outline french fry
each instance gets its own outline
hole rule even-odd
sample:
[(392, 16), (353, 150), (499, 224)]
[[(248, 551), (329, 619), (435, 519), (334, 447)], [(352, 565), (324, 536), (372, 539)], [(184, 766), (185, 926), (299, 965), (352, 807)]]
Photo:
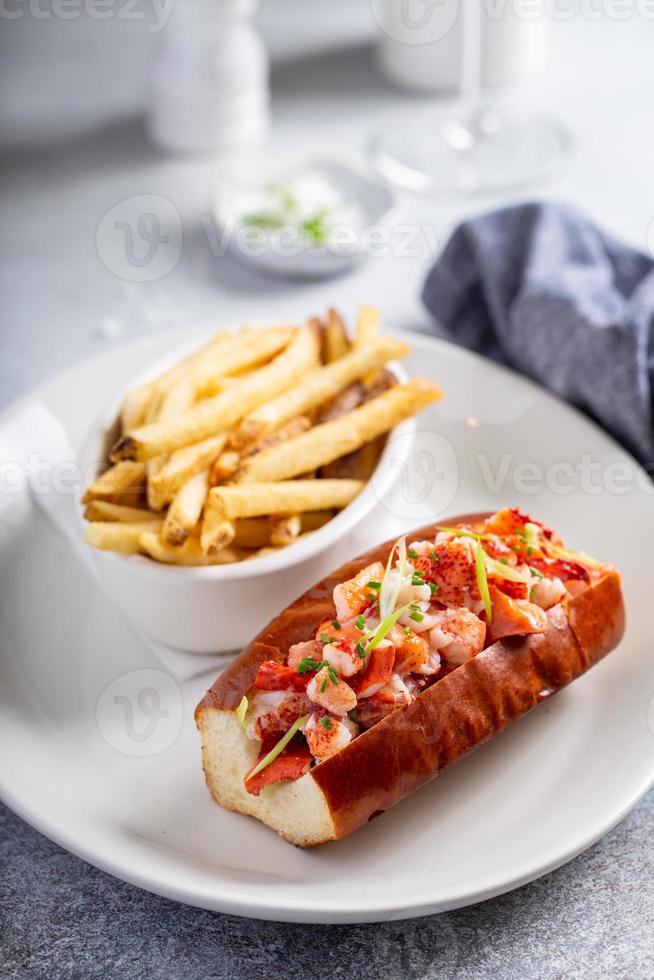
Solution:
[(337, 360), (347, 354), (350, 348), (350, 344), (344, 322), (340, 315), (335, 309), (329, 308), (327, 316), (327, 320), (323, 331), (321, 357), (324, 363), (330, 363)]
[(201, 358), (214, 348), (224, 342), (230, 335), (223, 331), (214, 335), (208, 343), (179, 362), (159, 377), (149, 382), (127, 392), (124, 398), (120, 416), (123, 433), (145, 422), (151, 416), (153, 404), (156, 413), (161, 395)]
[(228, 379), (234, 374), (237, 378), (242, 374), (261, 365), (280, 352), (291, 342), (294, 333), (298, 331), (298, 327), (279, 327), (247, 332), (246, 338), (241, 338), (240, 342), (234, 342), (228, 349), (222, 348), (211, 357), (201, 360), (192, 368), (191, 377), (198, 394), (210, 392), (212, 388), (223, 390), (230, 386)]
[(207, 555), (217, 554), (222, 549), (232, 544), (236, 535), (236, 529), (234, 524), (231, 520), (227, 520), (218, 508), (206, 505), (201, 531), (200, 540), (202, 552)]
[(147, 506), (147, 501), (145, 493), (145, 482), (129, 490), (122, 492), (119, 500), (126, 506), (144, 509), (149, 509)]
[(276, 354), (288, 344), (296, 328), (283, 326), (273, 326), (255, 332), (245, 329), (235, 334), (223, 332), (215, 335), (208, 343), (153, 381), (127, 393), (121, 411), (122, 432), (126, 433), (146, 422), (150, 402), (159, 398), (183, 376), (193, 377), (198, 388), (210, 378), (216, 379), (246, 368)]
[(276, 428), (289, 419), (328, 401), (357, 379), (381, 367), (391, 359), (403, 357), (408, 353), (408, 345), (390, 338), (372, 340), (370, 345), (352, 351), (334, 362), (310, 372), (294, 387), (265, 403), (241, 420), (235, 438), (244, 446)]
[(215, 487), (210, 490), (205, 510), (205, 522), (210, 513), (217, 521), (232, 521), (238, 518), (274, 514), (295, 513), (345, 507), (363, 487), (362, 481), (352, 480), (327, 480), (312, 479), (267, 483)]
[(200, 440), (230, 427), (269, 398), (274, 397), (292, 384), (307, 370), (317, 363), (317, 339), (314, 331), (307, 326), (297, 332), (291, 344), (269, 364), (214, 397), (201, 402), (175, 420), (154, 423), (134, 430), (119, 439), (112, 458), (119, 459), (129, 458), (144, 460)]
[(121, 432), (125, 432), (130, 428), (135, 427), (143, 423), (147, 415), (148, 409), (151, 402), (156, 393), (156, 389), (144, 386), (140, 388), (130, 391), (124, 397), (120, 412), (120, 418)]
[(141, 551), (140, 537), (145, 532), (158, 532), (162, 526), (162, 520), (152, 521), (126, 523), (116, 522), (94, 522), (89, 524), (85, 531), (85, 539), (88, 544), (100, 550), (116, 552), (123, 554), (134, 554)]
[(259, 439), (241, 452), (243, 458), (247, 457), (264, 449), (292, 438), (311, 428), (312, 423), (310, 418), (306, 415), (300, 415), (289, 420), (278, 428)]
[(133, 490), (144, 482), (146, 473), (144, 464), (125, 460), (112, 466), (94, 480), (87, 488), (82, 498), (82, 503), (88, 503), (95, 499), (111, 500)]
[(220, 393), (236, 383), (250, 372), (243, 372), (242, 374), (238, 373), (234, 375), (219, 377), (212, 376), (205, 379), (199, 379), (196, 390), (196, 397), (201, 398), (212, 397)]
[(226, 442), (226, 435), (222, 433), (184, 447), (171, 454), (167, 461), (155, 475), (150, 480), (150, 492), (157, 495), (155, 499), (163, 505), (169, 502), (190, 477), (212, 465), (214, 461), (220, 454)]
[(129, 523), (149, 521), (156, 521), (160, 519), (160, 515), (155, 512), (142, 508), (134, 507), (103, 500), (93, 500), (85, 507), (84, 516), (87, 521), (94, 521), (103, 522), (112, 521), (124, 523)]
[(270, 543), (270, 527), (267, 517), (255, 517), (251, 518), (241, 519), (234, 522), (235, 535), (231, 544), (235, 547), (240, 547), (248, 549), (257, 549), (266, 546)]
[[(374, 341), (378, 334), (380, 322), (380, 314), (377, 308), (365, 305), (360, 308), (355, 331), (354, 347), (357, 348), (366, 346)], [(370, 370), (363, 378), (364, 383), (367, 385), (373, 382), (378, 372), (378, 367)]]
[(355, 409), (365, 401), (365, 387), (361, 382), (357, 381), (345, 388), (325, 406), (321, 406), (316, 417), (316, 424), (321, 424), (339, 417)]
[(283, 547), (288, 545), (298, 538), (301, 532), (301, 516), (298, 514), (289, 514), (287, 515), (275, 515), (268, 518), (270, 529), (270, 544), (277, 547)]
[[(342, 508), (350, 502), (363, 486), (362, 481), (348, 480), (299, 480), (281, 484), (240, 487), (213, 488), (206, 503), (201, 535), (202, 552), (212, 556), (228, 545), (246, 547), (283, 547), (323, 526), (334, 516), (334, 510), (325, 508)], [(289, 501), (297, 513), (290, 515), (285, 513), (285, 501)], [(253, 512), (257, 515), (278, 515), (236, 518)]]
[[(323, 466), (351, 452), (392, 428), (401, 421), (442, 397), (441, 389), (426, 379), (414, 379), (404, 385), (398, 385), (341, 417), (314, 427), (295, 438), (266, 449), (244, 461), (240, 470), (235, 476), (236, 483), (267, 483), (291, 478)], [(284, 509), (297, 509), (289, 505)]]
[(300, 537), (319, 529), (331, 520), (335, 515), (335, 510), (324, 510), (320, 511), (309, 511), (300, 514), (301, 522), (301, 532)]
[(320, 469), (320, 478), (353, 478), (367, 481), (372, 475), (377, 465), (386, 441), (386, 436), (382, 435), (365, 444), (355, 451), (333, 461)]
[(199, 566), (231, 564), (249, 557), (249, 553), (241, 549), (227, 548), (214, 555), (208, 556), (203, 553), (197, 537), (190, 537), (181, 547), (172, 547), (163, 542), (157, 534), (152, 532), (143, 532), (139, 542), (141, 551), (160, 563), (184, 566)]
[[(155, 417), (151, 421), (164, 421), (172, 419), (190, 409), (195, 400), (195, 386), (192, 379), (189, 375), (184, 375), (174, 382), (161, 398)], [(156, 485), (152, 482), (167, 460), (167, 456), (163, 455), (146, 461), (146, 472), (147, 476), (146, 487), (147, 499), (149, 507), (154, 510), (161, 510), (165, 502), (161, 500), (156, 490)]]
[(380, 314), (378, 308), (366, 305), (360, 307), (355, 329), (354, 346), (357, 348), (365, 346), (373, 342), (378, 336), (380, 321)]
[(211, 471), (211, 481), (212, 485), (218, 484), (230, 479), (237, 470), (240, 464), (240, 453), (234, 450), (224, 450), (213, 464)]
[[(270, 523), (267, 517), (240, 518), (234, 522), (235, 536), (232, 542), (233, 546), (248, 549), (256, 549), (270, 545)], [(310, 511), (300, 514), (301, 530), (300, 535), (317, 530), (334, 517), (334, 510), (325, 510), (321, 511)]]
[(176, 546), (182, 545), (188, 538), (200, 519), (209, 488), (209, 470), (204, 470), (190, 478), (184, 486), (179, 490), (168, 509), (161, 534), (164, 541), (169, 545)]

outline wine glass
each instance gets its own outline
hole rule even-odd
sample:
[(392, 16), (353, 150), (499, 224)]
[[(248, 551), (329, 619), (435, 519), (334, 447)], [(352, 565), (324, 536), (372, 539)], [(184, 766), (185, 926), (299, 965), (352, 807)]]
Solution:
[(389, 121), (382, 131), (376, 134), (370, 144), (371, 159), (376, 169), (393, 182), (416, 191), (473, 193), (499, 191), (555, 176), (572, 150), (572, 141), (567, 131), (557, 122), (534, 111), (507, 107), (484, 102), (481, 88), (481, 64), (484, 6), (481, 0), (458, 0), (457, 16), (461, 18), (461, 53), (459, 97), (456, 105), (420, 113), (413, 120), (405, 113)]

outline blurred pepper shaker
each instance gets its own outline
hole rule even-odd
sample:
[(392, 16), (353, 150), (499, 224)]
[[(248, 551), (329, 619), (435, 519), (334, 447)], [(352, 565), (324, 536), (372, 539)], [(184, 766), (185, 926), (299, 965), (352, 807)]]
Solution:
[(173, 5), (167, 25), (160, 35), (152, 71), (148, 121), (151, 138), (159, 146), (168, 150), (221, 150), (255, 142), (266, 134), (269, 124), (268, 54), (253, 22), (258, 0), (178, 0)]
[[(462, 17), (460, 11), (461, 0), (371, 0), (372, 12), (380, 32), (378, 58), (382, 72), (393, 83), (417, 92), (444, 93), (458, 91), (461, 79)], [(508, 3), (483, 6), (481, 83), (490, 84), (519, 81), (540, 72), (546, 63), (548, 15), (542, 0), (530, 0), (528, 7)]]

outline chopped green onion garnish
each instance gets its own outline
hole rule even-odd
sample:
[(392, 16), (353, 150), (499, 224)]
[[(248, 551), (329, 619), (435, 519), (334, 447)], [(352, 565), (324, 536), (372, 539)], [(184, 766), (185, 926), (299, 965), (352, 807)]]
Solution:
[(332, 643), (333, 638), (330, 635), (326, 633), (321, 633), (320, 635), (320, 639), (323, 644), (328, 644)]
[(493, 540), (493, 536), (487, 534), (471, 532), (471, 531), (449, 526), (437, 526), (437, 531), (442, 531), (458, 536), (470, 537), (478, 541), (481, 540)]
[(548, 549), (552, 552), (553, 556), (565, 559), (574, 560), (592, 567), (601, 567), (601, 562), (582, 552), (577, 552), (562, 546), (548, 544)]
[(488, 624), (492, 623), (492, 608), (485, 563), (485, 554), (480, 539), (477, 543), (476, 564), (476, 571), (477, 581), (481, 597), (483, 602)]
[(331, 720), (328, 716), (323, 716), (320, 720), (321, 726), (328, 730), (332, 730), (333, 726)]
[(359, 640), (355, 645), (355, 649), (360, 658), (364, 658), (365, 656), (365, 649), (363, 645)]
[[(382, 617), (394, 611), (405, 575), (406, 555), (406, 539), (402, 536), (394, 544), (389, 553), (379, 595), (379, 610)], [(396, 550), (398, 554), (398, 570), (396, 576), (392, 577), (390, 573), (393, 567), (394, 557)]]
[(419, 586), (425, 584), (423, 577), (423, 572), (415, 572), (412, 576), (411, 582), (412, 586)]
[(306, 723), (311, 715), (307, 714), (297, 719), (289, 729), (269, 752), (250, 773), (247, 778), (249, 779), (257, 775), (277, 758), (294, 736)]
[(277, 229), (283, 226), (283, 221), (271, 214), (263, 213), (253, 213), (244, 215), (242, 219), (243, 224), (254, 227), (264, 229)]
[(407, 626), (405, 626), (404, 629), (405, 634), (407, 635), (411, 635), (412, 632), (411, 627)]
[(537, 577), (538, 579), (542, 579), (543, 575), (536, 569), (530, 566), (529, 570), (533, 576)]
[(391, 613), (383, 619), (380, 623), (371, 639), (367, 643), (365, 649), (367, 653), (378, 646), (395, 624), (400, 617), (409, 607), (408, 604)]
[(325, 690), (327, 686), (327, 678), (324, 678), (321, 684), (320, 688), (320, 692), (323, 693)]
[(419, 609), (415, 608), (411, 611), (410, 618), (417, 622), (422, 622), (424, 619), (424, 615)]
[(305, 658), (301, 660), (296, 669), (299, 674), (305, 674), (312, 671), (316, 671), (329, 666), (329, 661), (318, 661), (312, 658)]
[(360, 614), (355, 621), (355, 625), (359, 630), (363, 630), (365, 626), (366, 621), (364, 616)]
[(532, 522), (527, 522), (525, 525), (525, 538), (527, 543), (531, 546), (539, 547), (541, 528)]
[(504, 565), (508, 565), (508, 559), (506, 558), (502, 558), (498, 560), (500, 561), (500, 563)]
[(438, 563), (440, 562), (440, 558), (439, 557), (435, 551), (430, 552), (430, 557), (434, 562)]
[(439, 588), (438, 584), (430, 582), (429, 585), (430, 590), (432, 595), (436, 594), (439, 590)]
[(372, 580), (367, 583), (368, 587), (372, 589), (377, 590), (381, 589), (381, 582)]
[(248, 701), (246, 696), (244, 695), (236, 709), (236, 713), (243, 728), (245, 728), (245, 718), (248, 708)]
[(485, 555), (485, 563), (490, 568), (491, 572), (501, 577), (511, 581), (527, 583), (529, 579), (516, 570), (511, 566), (502, 563)]
[(532, 587), (529, 592), (529, 600), (532, 601), (533, 601), (535, 593), (535, 587)]
[(338, 620), (332, 620), (332, 625), (335, 630), (340, 630), (341, 626)]
[(419, 558), (419, 553), (413, 549), (408, 549), (407, 552), (408, 557), (412, 559)]

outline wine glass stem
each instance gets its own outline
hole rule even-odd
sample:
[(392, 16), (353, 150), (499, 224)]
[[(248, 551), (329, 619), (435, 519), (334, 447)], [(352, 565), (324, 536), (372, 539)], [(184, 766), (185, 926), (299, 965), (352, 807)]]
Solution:
[(481, 69), (482, 47), (483, 3), (479, 0), (459, 0), (461, 17), (461, 57), (460, 80), (460, 120), (474, 135), (481, 102)]

